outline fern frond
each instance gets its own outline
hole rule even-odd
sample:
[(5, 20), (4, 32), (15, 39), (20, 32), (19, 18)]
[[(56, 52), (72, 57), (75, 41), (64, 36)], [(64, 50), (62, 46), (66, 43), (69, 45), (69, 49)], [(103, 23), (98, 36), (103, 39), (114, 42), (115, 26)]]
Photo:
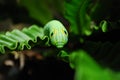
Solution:
[(6, 32), (4, 36), (3, 34), (1, 35), (0, 36), (0, 53), (5, 53), (6, 50), (4, 49), (8, 48), (9, 50), (13, 50), (17, 49), (18, 50), (23, 50), (26, 46), (27, 49), (31, 49), (31, 45), (29, 43), (31, 40), (33, 43), (37, 43), (37, 38), (40, 38), (38, 39), (43, 40), (43, 35), (44, 37), (43, 32), (43, 28), (39, 28), (37, 25), (33, 25), (28, 28), (23, 28), (23, 30), (19, 31), (21, 30), (14, 29), (14, 30), (10, 32)]

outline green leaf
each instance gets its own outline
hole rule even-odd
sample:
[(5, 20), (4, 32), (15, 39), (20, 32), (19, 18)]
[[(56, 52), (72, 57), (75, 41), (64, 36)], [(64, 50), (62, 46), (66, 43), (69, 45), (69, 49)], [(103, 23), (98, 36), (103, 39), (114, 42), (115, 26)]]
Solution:
[(58, 53), (57, 57), (66, 62), (69, 62), (69, 55), (66, 51), (62, 50)]
[[(70, 64), (71, 68), (75, 69), (75, 80), (119, 80), (120, 78), (118, 73), (116, 73), (111, 70), (107, 68), (102, 68), (89, 54), (88, 56), (88, 52), (87, 54), (84, 50), (77, 50), (79, 51), (75, 51), (71, 53), (69, 58), (70, 60)], [(119, 76), (116, 76), (117, 75)]]
[(100, 69), (99, 65), (94, 61), (96, 60), (93, 60), (84, 50), (80, 50), (78, 51), (72, 52), (69, 58), (70, 58), (70, 64), (74, 65), (74, 68), (80, 65), (81, 66), (86, 66), (84, 65), (88, 66), (87, 65), (92, 68), (99, 70)]
[(70, 31), (74, 33), (74, 34), (87, 35), (91, 35), (92, 32), (90, 28), (91, 23), (91, 19), (87, 12), (88, 8), (88, 7), (91, 3), (89, 2), (92, 0), (72, 0), (68, 2), (67, 2), (63, 5), (65, 5), (65, 15), (64, 13), (65, 18), (69, 21), (71, 25), (70, 26)]
[(103, 32), (107, 32), (108, 30), (107, 26), (108, 27), (107, 25), (107, 21), (103, 20), (100, 22), (100, 26)]

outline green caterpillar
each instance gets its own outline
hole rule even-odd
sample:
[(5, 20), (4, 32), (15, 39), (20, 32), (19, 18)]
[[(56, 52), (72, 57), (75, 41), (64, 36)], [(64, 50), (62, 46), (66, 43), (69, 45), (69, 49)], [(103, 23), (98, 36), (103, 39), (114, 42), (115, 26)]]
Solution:
[(67, 43), (68, 39), (68, 33), (64, 26), (60, 21), (56, 20), (51, 20), (51, 21), (47, 23), (44, 27), (45, 28), (38, 27), (37, 25), (33, 25), (28, 28), (24, 28), (20, 31), (21, 30), (14, 29), (14, 30), (10, 32), (6, 32), (5, 34), (0, 34), (0, 53), (5, 53), (6, 48), (10, 49), (11, 50), (16, 50), (14, 49), (22, 50), (26, 47), (27, 49), (31, 49), (31, 44), (30, 46), (29, 41), (33, 41), (31, 42), (35, 43), (39, 42), (37, 40), (38, 36), (40, 40), (46, 40), (44, 39), (48, 38), (48, 41), (45, 43), (50, 44), (51, 44), (57, 47), (57, 48), (61, 48)]

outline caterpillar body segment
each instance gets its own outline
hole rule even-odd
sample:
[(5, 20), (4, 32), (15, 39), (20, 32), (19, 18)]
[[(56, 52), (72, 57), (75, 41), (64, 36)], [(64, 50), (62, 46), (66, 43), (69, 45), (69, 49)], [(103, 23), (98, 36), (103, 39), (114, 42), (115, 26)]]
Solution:
[(58, 48), (63, 48), (66, 43), (68, 42), (68, 34), (67, 30), (63, 24), (61, 22), (57, 20), (52, 20), (48, 22), (44, 27), (44, 32), (45, 36), (48, 36), (50, 41), (52, 45), (56, 46)]

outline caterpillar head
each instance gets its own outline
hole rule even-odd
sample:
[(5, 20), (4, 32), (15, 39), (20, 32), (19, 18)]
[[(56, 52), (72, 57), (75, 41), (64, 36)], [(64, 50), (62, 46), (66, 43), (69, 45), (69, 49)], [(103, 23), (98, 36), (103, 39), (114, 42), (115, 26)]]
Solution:
[(68, 41), (68, 33), (63, 24), (60, 22), (56, 20), (51, 20), (53, 21), (48, 22), (47, 27), (50, 27), (48, 28), (49, 30), (49, 35), (48, 33), (50, 40), (51, 44), (57, 47), (58, 48), (62, 48)]

